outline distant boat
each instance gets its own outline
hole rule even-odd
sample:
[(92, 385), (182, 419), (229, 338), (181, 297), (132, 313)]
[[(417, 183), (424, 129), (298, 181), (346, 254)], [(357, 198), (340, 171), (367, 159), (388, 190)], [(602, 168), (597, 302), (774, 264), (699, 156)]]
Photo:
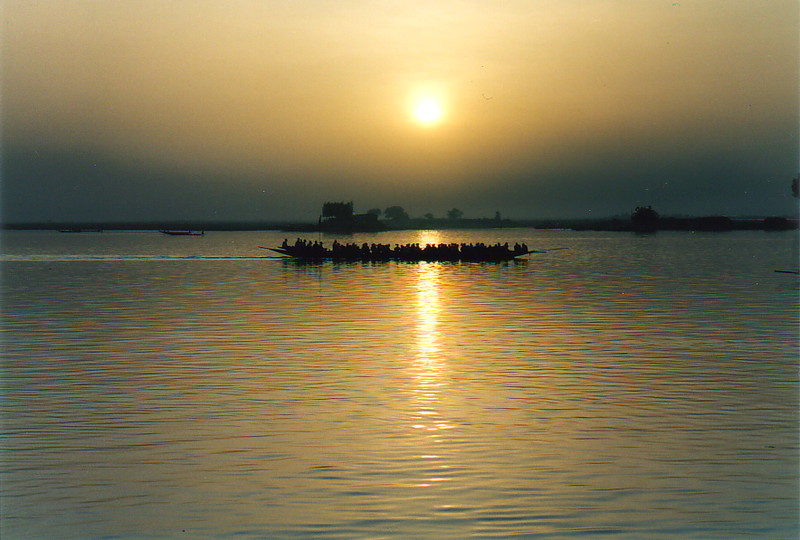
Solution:
[(180, 230), (160, 230), (160, 232), (167, 235), (176, 236), (204, 236), (204, 231)]

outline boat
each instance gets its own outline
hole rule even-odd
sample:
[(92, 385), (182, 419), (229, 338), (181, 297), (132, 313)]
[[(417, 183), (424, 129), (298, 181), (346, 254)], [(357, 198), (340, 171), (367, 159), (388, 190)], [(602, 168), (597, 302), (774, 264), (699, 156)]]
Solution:
[(517, 243), (512, 249), (506, 244), (485, 245), (481, 244), (449, 244), (427, 245), (423, 247), (418, 244), (397, 245), (393, 247), (387, 244), (340, 244), (336, 241), (330, 250), (319, 242), (308, 242), (299, 240), (293, 246), (284, 242), (282, 246), (274, 248), (258, 246), (297, 260), (375, 261), (434, 262), (456, 262), (460, 261), (477, 262), (501, 262), (514, 260), (529, 254), (542, 252), (528, 249), (526, 245)]
[(176, 236), (204, 236), (204, 231), (180, 230), (160, 230), (160, 232), (167, 235)]

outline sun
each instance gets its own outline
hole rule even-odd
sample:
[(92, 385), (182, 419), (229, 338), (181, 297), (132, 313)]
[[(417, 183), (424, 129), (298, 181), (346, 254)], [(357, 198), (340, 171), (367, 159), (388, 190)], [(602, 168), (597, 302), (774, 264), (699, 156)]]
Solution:
[(443, 119), (444, 111), (440, 102), (433, 98), (427, 97), (420, 99), (414, 103), (412, 113), (415, 120), (423, 125), (431, 126), (439, 123)]

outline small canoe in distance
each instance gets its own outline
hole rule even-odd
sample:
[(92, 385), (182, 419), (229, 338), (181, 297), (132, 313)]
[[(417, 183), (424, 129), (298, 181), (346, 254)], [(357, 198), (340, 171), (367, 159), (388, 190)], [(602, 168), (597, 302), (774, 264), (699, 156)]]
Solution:
[(180, 230), (159, 230), (163, 234), (173, 236), (204, 236), (204, 231)]

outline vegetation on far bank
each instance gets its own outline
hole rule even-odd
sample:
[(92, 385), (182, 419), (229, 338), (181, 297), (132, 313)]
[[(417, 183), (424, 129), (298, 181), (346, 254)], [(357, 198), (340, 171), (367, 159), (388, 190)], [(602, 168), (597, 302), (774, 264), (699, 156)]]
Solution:
[[(8, 230), (56, 230), (64, 232), (100, 232), (104, 230), (149, 230), (220, 231), (277, 230), (300, 232), (327, 232), (336, 233), (377, 232), (391, 230), (526, 228), (635, 232), (645, 233), (663, 230), (678, 231), (795, 230), (800, 228), (800, 221), (797, 216), (790, 218), (779, 216), (747, 218), (712, 215), (693, 217), (662, 216), (651, 206), (636, 207), (630, 215), (601, 218), (529, 219), (515, 219), (503, 218), (498, 210), (493, 217), (468, 218), (459, 208), (451, 208), (440, 218), (429, 212), (420, 217), (412, 217), (402, 206), (394, 205), (385, 209), (373, 208), (362, 214), (355, 214), (353, 202), (325, 202), (317, 222), (213, 220), (129, 221), (62, 221), (2, 223), (2, 228)], [(791, 181), (791, 197), (800, 198), (800, 175)]]
[[(58, 230), (64, 232), (99, 232), (105, 230), (212, 230), (221, 231), (276, 230), (299, 232), (327, 232), (336, 233), (377, 232), (389, 230), (460, 229), (527, 228), (633, 232), (646, 233), (662, 230), (676, 231), (793, 230), (800, 228), (800, 220), (778, 216), (758, 218), (733, 218), (721, 215), (690, 217), (661, 216), (652, 206), (637, 206), (629, 216), (601, 218), (530, 219), (514, 220), (502, 217), (499, 211), (493, 217), (467, 218), (462, 210), (453, 207), (440, 218), (428, 212), (421, 217), (412, 217), (402, 206), (394, 205), (385, 209), (373, 208), (362, 214), (354, 213), (354, 203), (350, 202), (325, 202), (317, 223), (261, 221), (205, 221), (199, 220), (144, 222), (53, 222), (4, 223), (3, 228), (9, 230)], [(799, 178), (794, 178), (791, 185), (792, 197), (800, 197)]]
[(83, 232), (141, 230), (250, 231), (267, 230), (277, 230), (297, 232), (326, 232), (337, 233), (360, 232), (376, 232), (388, 230), (463, 229), (529, 228), (544, 229), (560, 229), (582, 231), (650, 232), (663, 231), (679, 231), (794, 230), (800, 228), (799, 220), (782, 217), (750, 218), (733, 218), (725, 216), (676, 217), (658, 216), (656, 220), (641, 222), (631, 217), (543, 219), (474, 218), (460, 217), (456, 219), (431, 217), (411, 218), (395, 220), (381, 219), (367, 227), (353, 226), (337, 227), (335, 223), (325, 227), (318, 223), (263, 221), (201, 221), (125, 222), (69, 222), (7, 223), (2, 226), (7, 230), (50, 230), (70, 232)]

